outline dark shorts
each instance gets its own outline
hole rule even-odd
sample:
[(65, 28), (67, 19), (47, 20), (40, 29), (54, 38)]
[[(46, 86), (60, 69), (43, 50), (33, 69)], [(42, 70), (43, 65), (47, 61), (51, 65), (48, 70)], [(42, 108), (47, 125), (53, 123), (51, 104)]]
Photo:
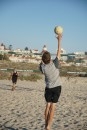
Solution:
[(58, 87), (50, 88), (45, 88), (45, 100), (48, 102), (57, 103), (61, 93), (61, 86), (56, 86)]
[(17, 82), (17, 80), (12, 80), (12, 81), (15, 85)]

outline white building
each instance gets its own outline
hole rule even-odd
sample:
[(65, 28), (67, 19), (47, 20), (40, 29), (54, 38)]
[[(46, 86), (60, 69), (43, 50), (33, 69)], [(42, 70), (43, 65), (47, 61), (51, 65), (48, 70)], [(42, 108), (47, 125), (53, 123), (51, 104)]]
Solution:
[(4, 50), (4, 46), (2, 45), (0, 45), (0, 50)]
[[(61, 60), (66, 61), (67, 60), (67, 56), (61, 56)], [(61, 50), (61, 55), (64, 54), (66, 54), (66, 49), (65, 51), (62, 47)]]

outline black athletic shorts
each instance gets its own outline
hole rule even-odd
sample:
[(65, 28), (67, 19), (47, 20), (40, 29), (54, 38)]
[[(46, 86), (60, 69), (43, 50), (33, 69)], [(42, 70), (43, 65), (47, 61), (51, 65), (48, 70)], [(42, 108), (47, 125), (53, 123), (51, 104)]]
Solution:
[(17, 79), (12, 79), (12, 81), (15, 85), (17, 83)]
[(48, 102), (57, 103), (61, 93), (61, 86), (59, 86), (52, 88), (47, 88), (46, 86), (45, 91), (45, 98), (46, 102)]

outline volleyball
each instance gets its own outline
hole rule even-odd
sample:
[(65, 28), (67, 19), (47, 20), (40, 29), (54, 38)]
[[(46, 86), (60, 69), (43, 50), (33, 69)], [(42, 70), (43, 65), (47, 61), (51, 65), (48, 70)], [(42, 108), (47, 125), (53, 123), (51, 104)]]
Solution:
[(63, 28), (61, 26), (57, 26), (54, 28), (54, 32), (58, 35), (58, 34), (62, 34), (63, 32)]

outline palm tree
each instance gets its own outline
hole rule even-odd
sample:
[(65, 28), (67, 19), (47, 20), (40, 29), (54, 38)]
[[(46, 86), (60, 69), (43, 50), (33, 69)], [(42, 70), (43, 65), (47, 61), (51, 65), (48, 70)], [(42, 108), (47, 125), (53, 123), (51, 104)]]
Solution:
[(25, 47), (25, 50), (28, 51), (28, 47)]

